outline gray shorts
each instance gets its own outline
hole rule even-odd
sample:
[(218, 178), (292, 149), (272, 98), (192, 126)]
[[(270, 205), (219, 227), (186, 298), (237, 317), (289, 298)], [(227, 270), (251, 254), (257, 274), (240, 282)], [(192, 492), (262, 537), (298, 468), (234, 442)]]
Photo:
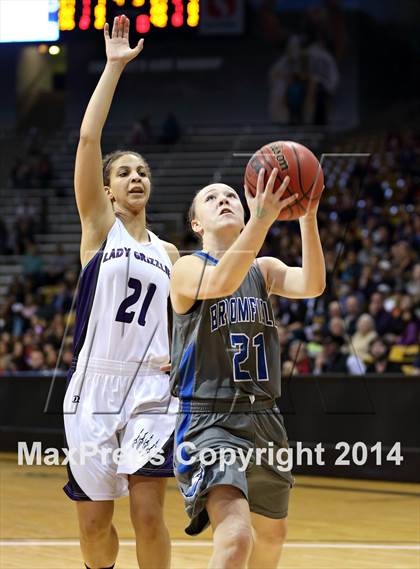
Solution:
[(251, 511), (273, 519), (281, 519), (287, 517), (290, 488), (293, 484), (293, 478), (290, 471), (279, 470), (275, 457), (281, 449), (288, 449), (287, 437), (282, 416), (274, 401), (256, 401), (253, 405), (249, 401), (236, 403), (232, 412), (231, 402), (215, 404), (204, 402), (183, 402), (181, 405), (176, 427), (175, 462), (175, 475), (184, 500), (187, 513), (192, 521), (185, 531), (190, 535), (197, 535), (209, 525), (209, 519), (206, 508), (206, 501), (209, 490), (218, 485), (229, 485), (238, 488), (248, 500)]

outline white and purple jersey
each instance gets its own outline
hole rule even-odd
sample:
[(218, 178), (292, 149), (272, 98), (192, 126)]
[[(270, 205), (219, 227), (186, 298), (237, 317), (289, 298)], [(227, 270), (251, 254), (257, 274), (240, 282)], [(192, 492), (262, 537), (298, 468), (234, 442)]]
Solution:
[(131, 363), (140, 362), (147, 367), (158, 370), (161, 365), (169, 362), (169, 351), (167, 309), (171, 261), (159, 238), (149, 231), (150, 242), (146, 243), (139, 243), (130, 235), (121, 220), (117, 218), (101, 248), (83, 269), (79, 283), (74, 340), (74, 355), (72, 368), (75, 369), (79, 361), (102, 360)]
[[(83, 269), (78, 288), (73, 362), (69, 371), (67, 389), (63, 405), (65, 430), (67, 443), (72, 452), (83, 453), (86, 444), (96, 451), (85, 460), (68, 465), (69, 479), (64, 491), (72, 500), (113, 500), (128, 493), (127, 475), (172, 476), (171, 437), (175, 425), (177, 402), (170, 394), (169, 377), (159, 368), (169, 360), (168, 319), (167, 309), (171, 261), (160, 240), (149, 231), (149, 243), (139, 243), (129, 234), (121, 220), (117, 218), (100, 249)], [(149, 462), (156, 455), (164, 452), (164, 462), (157, 466)], [(115, 450), (121, 454), (117, 461), (114, 457)]]

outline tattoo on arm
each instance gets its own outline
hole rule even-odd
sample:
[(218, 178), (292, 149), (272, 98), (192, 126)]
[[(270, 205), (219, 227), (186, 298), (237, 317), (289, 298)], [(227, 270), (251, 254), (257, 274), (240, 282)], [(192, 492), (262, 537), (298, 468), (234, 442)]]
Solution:
[(263, 218), (266, 214), (266, 210), (262, 207), (258, 206), (257, 209), (257, 213), (256, 211), (257, 218)]

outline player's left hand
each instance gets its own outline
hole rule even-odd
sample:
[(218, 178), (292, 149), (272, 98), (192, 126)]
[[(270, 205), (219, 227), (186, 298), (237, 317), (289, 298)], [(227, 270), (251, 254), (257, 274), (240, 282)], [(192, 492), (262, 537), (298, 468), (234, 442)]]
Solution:
[(140, 39), (138, 43), (134, 48), (130, 48), (129, 39), (129, 34), (130, 20), (124, 15), (114, 18), (111, 36), (110, 35), (110, 30), (108, 22), (104, 25), (104, 35), (106, 47), (107, 62), (125, 65), (139, 54), (143, 48), (144, 40)]
[(167, 363), (169, 364), (166, 364), (160, 367), (160, 371), (163, 372), (170, 372), (171, 370), (171, 363)]

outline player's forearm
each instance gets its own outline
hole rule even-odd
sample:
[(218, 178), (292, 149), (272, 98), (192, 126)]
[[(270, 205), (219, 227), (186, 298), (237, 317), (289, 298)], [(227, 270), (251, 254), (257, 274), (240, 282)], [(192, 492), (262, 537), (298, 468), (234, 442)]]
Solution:
[(240, 235), (222, 257), (216, 268), (214, 277), (227, 289), (226, 293), (231, 294), (239, 288), (262, 246), (266, 237), (267, 233), (269, 227), (257, 219), (251, 218)]
[(83, 119), (80, 131), (80, 136), (81, 140), (96, 140), (100, 139), (103, 128), (108, 115), (117, 84), (124, 68), (124, 64), (107, 62), (105, 68), (90, 100)]
[(316, 215), (299, 218), (302, 242), (302, 267), (303, 289), (314, 295), (319, 295), (324, 291), (326, 282), (325, 262), (318, 229)]

